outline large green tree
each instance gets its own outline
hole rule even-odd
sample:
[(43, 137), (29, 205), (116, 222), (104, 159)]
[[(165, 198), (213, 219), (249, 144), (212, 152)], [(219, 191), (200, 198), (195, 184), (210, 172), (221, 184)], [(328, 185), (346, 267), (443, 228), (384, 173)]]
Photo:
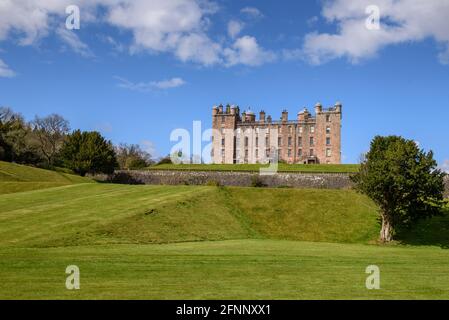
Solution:
[(113, 173), (114, 169), (117, 165), (116, 155), (112, 143), (106, 140), (97, 132), (81, 132), (80, 130), (76, 130), (66, 138), (61, 150), (61, 156), (66, 167), (83, 176), (87, 173), (95, 174), (96, 173), (104, 173), (108, 174)]
[(433, 152), (423, 152), (414, 141), (395, 136), (382, 137), (377, 135), (371, 143), (370, 151), (366, 155), (361, 165), (360, 171), (352, 177), (356, 189), (370, 197), (380, 207), (380, 217), (382, 224), (380, 235), (380, 241), (387, 242), (393, 240), (393, 236), (399, 227), (408, 227), (418, 219), (430, 217), (441, 213), (445, 204), (443, 197), (444, 189), (444, 173), (437, 169), (437, 164), (433, 157)]

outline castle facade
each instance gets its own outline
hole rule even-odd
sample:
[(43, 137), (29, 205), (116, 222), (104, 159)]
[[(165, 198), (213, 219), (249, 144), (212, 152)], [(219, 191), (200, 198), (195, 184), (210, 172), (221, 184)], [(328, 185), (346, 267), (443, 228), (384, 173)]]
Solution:
[(276, 159), (291, 164), (341, 164), (341, 137), (342, 105), (338, 101), (333, 107), (325, 108), (318, 102), (315, 106), (315, 115), (310, 114), (306, 107), (298, 113), (296, 120), (289, 120), (287, 110), (283, 111), (280, 120), (272, 120), (271, 116), (266, 116), (265, 111), (260, 111), (258, 120), (253, 112), (249, 110), (240, 114), (239, 106), (214, 106), (212, 110), (212, 129), (213, 127), (211, 157), (213, 163), (219, 164), (268, 163)]

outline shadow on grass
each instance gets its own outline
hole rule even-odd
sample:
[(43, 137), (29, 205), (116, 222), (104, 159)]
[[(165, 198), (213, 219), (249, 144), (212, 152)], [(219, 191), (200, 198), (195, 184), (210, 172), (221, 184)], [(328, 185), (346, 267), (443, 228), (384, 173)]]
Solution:
[(419, 246), (420, 245), (430, 245), (439, 246), (444, 249), (449, 249), (449, 213), (444, 214), (446, 215), (432, 217), (432, 218), (419, 221), (413, 226), (410, 229), (398, 231), (397, 238), (401, 243), (406, 244)]

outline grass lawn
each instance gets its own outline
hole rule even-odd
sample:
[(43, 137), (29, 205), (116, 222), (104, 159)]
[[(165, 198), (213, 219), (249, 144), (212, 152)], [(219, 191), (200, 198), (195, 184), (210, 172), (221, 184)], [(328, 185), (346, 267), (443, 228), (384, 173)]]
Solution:
[(0, 194), (12, 193), (60, 186), (79, 183), (87, 183), (94, 182), (90, 179), (71, 174), (42, 169), (0, 161)]
[[(384, 246), (375, 243), (379, 230), (375, 206), (369, 199), (350, 190), (324, 190), (186, 186), (157, 186), (104, 184), (81, 180), (50, 188), (54, 182), (24, 181), (20, 174), (21, 168), (12, 166), (0, 178), (17, 192), (0, 195), (0, 299), (204, 299), (384, 299), (449, 299), (449, 217), (439, 217), (424, 221), (401, 235), (404, 243)], [(76, 264), (81, 270), (81, 291), (70, 291), (65, 288), (65, 267)], [(381, 290), (365, 289), (365, 267), (374, 264), (379, 266), (381, 274)], [(28, 183), (41, 184), (42, 189), (28, 190)], [(18, 177), (15, 181), (10, 178), (13, 172)], [(42, 171), (42, 178), (51, 179)]]
[[(158, 299), (449, 299), (449, 251), (435, 247), (381, 247), (372, 245), (320, 243), (276, 240), (228, 240), (156, 245), (114, 245), (47, 248), (0, 248), (0, 299)], [(70, 291), (65, 288), (65, 267), (74, 264), (80, 268), (80, 291)], [(365, 268), (372, 263), (380, 267), (380, 290), (366, 290), (365, 285)]]
[[(179, 165), (171, 164), (161, 164), (152, 166), (146, 169), (153, 170), (180, 170), (203, 171), (259, 171), (260, 168), (268, 167), (268, 165), (254, 164), (177, 164)], [(359, 165), (355, 164), (312, 164), (308, 165), (302, 164), (286, 164), (280, 163), (278, 167), (278, 172), (301, 172), (308, 173), (306, 172), (317, 173), (353, 173), (359, 171)]]

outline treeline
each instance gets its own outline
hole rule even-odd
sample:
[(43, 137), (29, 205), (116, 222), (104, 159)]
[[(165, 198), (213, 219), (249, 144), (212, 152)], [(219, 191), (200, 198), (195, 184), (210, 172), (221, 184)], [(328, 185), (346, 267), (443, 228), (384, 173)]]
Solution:
[(58, 114), (52, 114), (45, 117), (36, 116), (33, 121), (26, 121), (22, 115), (7, 107), (0, 107), (0, 160), (35, 166), (50, 169), (67, 169), (81, 175), (100, 173), (111, 173), (116, 169), (134, 169), (146, 167), (154, 163), (151, 155), (141, 149), (139, 145), (129, 144), (122, 144), (115, 146), (98, 132), (75, 130), (71, 131), (69, 122)]

